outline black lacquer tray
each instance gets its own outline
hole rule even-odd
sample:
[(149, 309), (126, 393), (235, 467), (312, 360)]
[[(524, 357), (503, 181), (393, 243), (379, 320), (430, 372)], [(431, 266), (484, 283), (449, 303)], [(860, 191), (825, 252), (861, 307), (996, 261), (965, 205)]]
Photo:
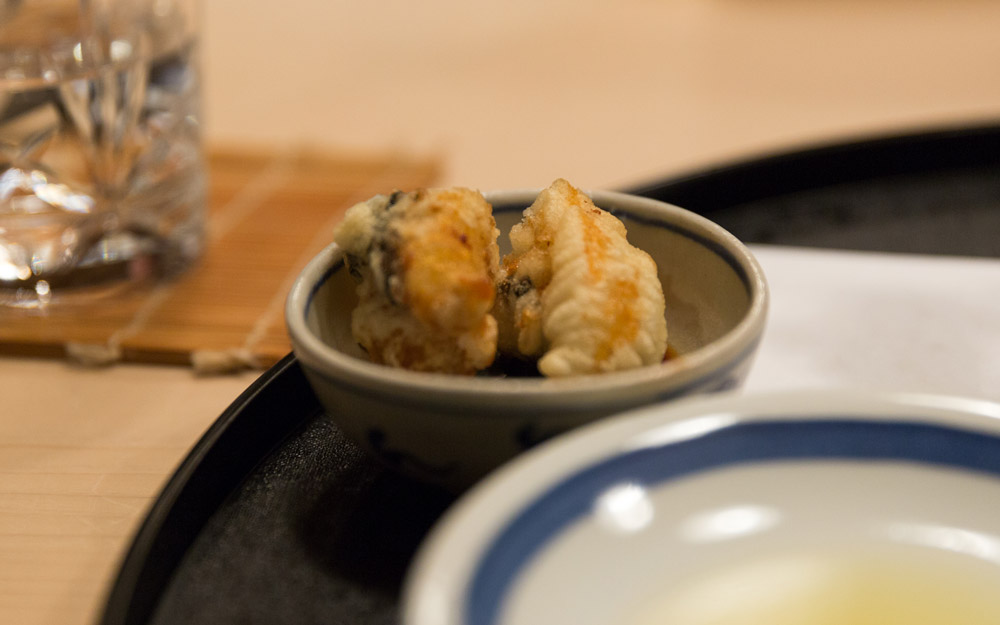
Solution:
[[(312, 394), (294, 357), (289, 356), (264, 374), (233, 403), (202, 438), (161, 493), (138, 532), (108, 596), (101, 625), (282, 623), (367, 625), (397, 623), (400, 585), (411, 557), (433, 523), (453, 501), (455, 496), (405, 479), (382, 467), (341, 436)], [(746, 242), (867, 250), (1000, 257), (1000, 124), (874, 138), (779, 154), (636, 186), (628, 190), (674, 203), (712, 218)]]
[(876, 138), (778, 154), (637, 186), (628, 191), (669, 202), (709, 217), (746, 242), (876, 251), (1000, 257), (1000, 132), (1000, 125), (984, 125)]

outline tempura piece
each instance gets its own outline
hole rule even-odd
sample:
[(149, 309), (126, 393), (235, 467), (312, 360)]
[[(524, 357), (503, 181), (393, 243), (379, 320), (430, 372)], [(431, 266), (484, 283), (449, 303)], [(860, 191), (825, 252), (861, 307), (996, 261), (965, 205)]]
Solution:
[(595, 206), (589, 197), (560, 178), (538, 196), (509, 235), (514, 250), (503, 259), (495, 314), (500, 325), (499, 351), (527, 359), (538, 357), (538, 369), (544, 376), (555, 377), (629, 369), (662, 361), (666, 350), (665, 300), (653, 258), (628, 243), (623, 222)]
[(498, 235), (491, 207), (478, 191), (459, 189), (429, 189), (378, 196), (349, 208), (333, 239), (345, 250), (349, 270), (360, 282), (357, 289), (359, 304), (352, 314), (352, 334), (374, 362), (413, 370), (469, 374), (490, 366), (496, 354), (497, 324), (491, 312), (494, 303), (499, 254), (496, 240)]

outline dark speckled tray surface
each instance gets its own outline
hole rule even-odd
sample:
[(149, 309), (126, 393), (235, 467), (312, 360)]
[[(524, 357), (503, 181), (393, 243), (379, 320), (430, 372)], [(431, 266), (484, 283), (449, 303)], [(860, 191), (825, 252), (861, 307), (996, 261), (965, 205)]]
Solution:
[[(164, 488), (138, 532), (110, 592), (101, 625), (270, 623), (371, 625), (397, 623), (400, 586), (408, 564), (426, 532), (454, 500), (454, 495), (404, 479), (371, 459), (341, 435), (313, 395), (291, 354), (254, 382), (217, 420)], [(676, 204), (712, 218), (746, 242), (863, 250), (1000, 257), (1000, 125), (981, 125), (875, 138), (773, 155), (633, 187), (628, 190)]]

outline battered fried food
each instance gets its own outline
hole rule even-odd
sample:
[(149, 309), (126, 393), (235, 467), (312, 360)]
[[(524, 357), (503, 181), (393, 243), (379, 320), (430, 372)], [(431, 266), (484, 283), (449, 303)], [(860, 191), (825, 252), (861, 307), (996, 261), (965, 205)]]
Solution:
[(590, 198), (561, 178), (544, 190), (524, 213), (523, 219), (510, 233), (513, 251), (503, 259), (495, 313), (500, 325), (499, 336), (500, 352), (526, 358), (538, 358), (538, 369), (544, 376), (555, 377), (620, 370), (658, 363), (663, 359), (667, 344), (664, 295), (652, 257), (627, 243), (624, 223), (594, 205)]
[(496, 241), (498, 234), (491, 207), (479, 192), (467, 189), (432, 189), (378, 196), (349, 208), (333, 239), (344, 249), (349, 269), (358, 280), (359, 305), (352, 314), (352, 333), (374, 362), (419, 371), (470, 374), (489, 366), (495, 357), (498, 327), (492, 313), (500, 252)]

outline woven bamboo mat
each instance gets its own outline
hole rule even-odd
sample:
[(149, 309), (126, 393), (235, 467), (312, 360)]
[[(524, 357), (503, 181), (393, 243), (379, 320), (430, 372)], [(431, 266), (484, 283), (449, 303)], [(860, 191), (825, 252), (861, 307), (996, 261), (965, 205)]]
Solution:
[(266, 368), (291, 351), (284, 324), (284, 301), (295, 277), (308, 260), (332, 240), (332, 229), (348, 207), (377, 193), (426, 186), (434, 182), (438, 169), (434, 161), (397, 156), (363, 158), (307, 153), (268, 155), (232, 150), (214, 150), (208, 155), (211, 175), (206, 252), (195, 267), (174, 281), (64, 308), (51, 307), (45, 312), (0, 311), (0, 355), (66, 358), (86, 364), (105, 364), (122, 361), (192, 366), (199, 372), (222, 372), (248, 368)]

